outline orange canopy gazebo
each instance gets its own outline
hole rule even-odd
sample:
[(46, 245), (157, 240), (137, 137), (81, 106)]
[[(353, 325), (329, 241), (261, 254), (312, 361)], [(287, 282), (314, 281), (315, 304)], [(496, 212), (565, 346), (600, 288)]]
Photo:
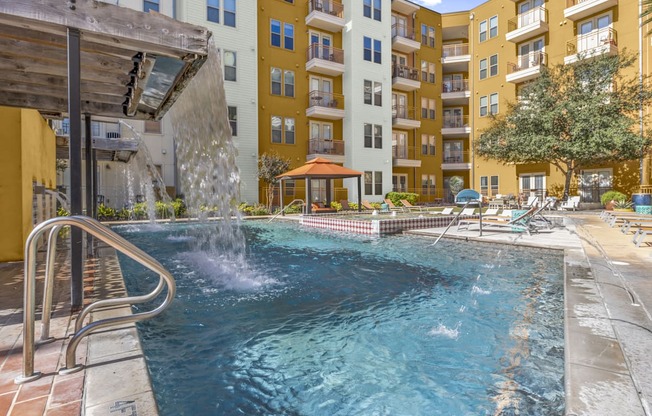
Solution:
[[(280, 193), (282, 196), (282, 188), (283, 180), (292, 179), (304, 179), (306, 182), (306, 212), (311, 214), (311, 179), (330, 179), (327, 182), (327, 204), (330, 204), (331, 179), (358, 177), (358, 210), (361, 210), (361, 182), (362, 172), (340, 166), (325, 158), (315, 158), (302, 166), (277, 176), (280, 180)], [(283, 200), (281, 196), (281, 206)]]

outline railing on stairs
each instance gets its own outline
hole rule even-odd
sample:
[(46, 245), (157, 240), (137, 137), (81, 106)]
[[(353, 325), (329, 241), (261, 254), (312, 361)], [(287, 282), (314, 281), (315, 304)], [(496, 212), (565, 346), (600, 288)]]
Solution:
[(438, 237), (432, 246), (435, 246), (438, 242), (450, 228), (458, 219), (461, 215), (466, 207), (471, 204), (478, 204), (480, 208), (479, 210), (480, 220), (479, 222), (480, 226), (480, 236), (482, 236), (482, 205), (480, 200), (468, 200), (462, 208), (462, 210), (456, 214), (456, 215), (451, 221), (446, 228)]
[[(27, 239), (25, 249), (24, 272), (25, 280), (24, 284), (23, 363), (22, 375), (15, 379), (16, 384), (20, 384), (38, 379), (42, 374), (34, 369), (35, 286), (37, 242), (42, 234), (50, 230), (46, 255), (45, 280), (43, 304), (41, 343), (52, 341), (49, 335), (50, 319), (52, 304), (54, 265), (56, 254), (56, 241), (59, 230), (66, 226), (79, 228), (158, 274), (160, 278), (157, 286), (150, 294), (114, 299), (99, 300), (83, 308), (78, 315), (75, 327), (75, 333), (69, 342), (66, 351), (66, 359), (65, 368), (58, 373), (67, 374), (81, 370), (84, 366), (76, 364), (76, 349), (82, 339), (99, 329), (121, 325), (155, 317), (166, 309), (175, 297), (176, 285), (173, 276), (156, 260), (96, 220), (85, 216), (56, 217), (43, 222), (34, 228)], [(101, 307), (138, 304), (152, 300), (161, 293), (166, 286), (168, 290), (164, 301), (157, 307), (149, 311), (136, 313), (131, 315), (103, 319), (82, 326), (84, 318), (93, 310)]]
[(302, 206), (305, 206), (305, 204), (304, 200), (300, 199), (295, 199), (292, 201), (287, 205), (280, 211), (273, 216), (268, 222), (268, 223), (272, 221), (280, 215), (285, 215), (285, 210), (297, 202), (301, 202)]

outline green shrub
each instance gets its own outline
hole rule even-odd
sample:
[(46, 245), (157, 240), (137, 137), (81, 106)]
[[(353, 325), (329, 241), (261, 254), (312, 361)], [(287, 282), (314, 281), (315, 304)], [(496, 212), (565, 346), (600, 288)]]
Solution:
[(386, 196), (386, 198), (391, 200), (394, 205), (401, 206), (400, 200), (406, 200), (412, 204), (412, 205), (416, 205), (419, 199), (419, 194), (415, 193), (397, 192), (389, 192)]
[(619, 198), (619, 200), (615, 200), (614, 207), (614, 209), (623, 209), (627, 210), (628, 209), (632, 209), (633, 205), (633, 203), (624, 199), (620, 200)]
[(105, 204), (101, 204), (97, 206), (97, 214), (98, 220), (103, 221), (110, 221), (115, 219), (116, 217), (116, 213), (115, 209), (112, 208), (104, 205)]
[(131, 217), (138, 220), (147, 219), (148, 215), (147, 214), (147, 206), (146, 202), (142, 202), (140, 203), (136, 203), (131, 210)]
[(267, 207), (261, 204), (251, 205), (245, 203), (241, 203), (238, 208), (243, 214), (248, 215), (254, 216), (265, 215), (269, 215), (269, 211), (268, 211)]
[(64, 208), (63, 207), (59, 207), (57, 210), (57, 216), (61, 217), (66, 216), (70, 216), (70, 212)]
[(187, 213), (187, 209), (185, 203), (182, 199), (178, 198), (171, 202), (174, 211), (175, 217), (178, 218), (185, 217)]
[(294, 204), (286, 208), (285, 213), (290, 214), (294, 214), (303, 212), (302, 211), (302, 205), (300, 204)]
[(115, 214), (115, 219), (121, 221), (126, 221), (130, 219), (131, 214), (129, 210), (125, 208), (116, 211)]
[(332, 201), (330, 205), (330, 207), (336, 209), (337, 211), (341, 211), (342, 209), (342, 204), (338, 202), (334, 201)]
[(616, 201), (622, 201), (627, 200), (627, 199), (626, 195), (620, 192), (611, 190), (613, 191), (611, 191), (605, 192), (601, 197), (601, 201), (602, 205), (606, 205), (609, 202), (613, 200)]

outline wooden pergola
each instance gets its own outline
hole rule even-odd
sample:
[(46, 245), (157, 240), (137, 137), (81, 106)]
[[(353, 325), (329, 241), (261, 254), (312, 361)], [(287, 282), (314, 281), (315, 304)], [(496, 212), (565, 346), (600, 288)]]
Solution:
[[(184, 88), (207, 59), (211, 32), (205, 28), (178, 21), (158, 13), (145, 13), (95, 0), (0, 0), (0, 105), (36, 109), (49, 118), (70, 117), (69, 153), (71, 214), (82, 214), (82, 114), (85, 121), (85, 152), (86, 166), (87, 208), (94, 207), (92, 184), (96, 165), (91, 143), (91, 116), (159, 120), (173, 104)], [(82, 305), (82, 232), (74, 228), (71, 237), (72, 305)]]

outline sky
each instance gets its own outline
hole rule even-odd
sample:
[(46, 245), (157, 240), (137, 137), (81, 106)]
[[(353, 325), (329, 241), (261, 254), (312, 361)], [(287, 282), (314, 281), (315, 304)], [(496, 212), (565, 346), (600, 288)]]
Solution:
[(414, 2), (423, 6), (431, 9), (441, 13), (446, 13), (456, 11), (469, 10), (474, 7), (486, 1), (487, 0), (411, 0)]

